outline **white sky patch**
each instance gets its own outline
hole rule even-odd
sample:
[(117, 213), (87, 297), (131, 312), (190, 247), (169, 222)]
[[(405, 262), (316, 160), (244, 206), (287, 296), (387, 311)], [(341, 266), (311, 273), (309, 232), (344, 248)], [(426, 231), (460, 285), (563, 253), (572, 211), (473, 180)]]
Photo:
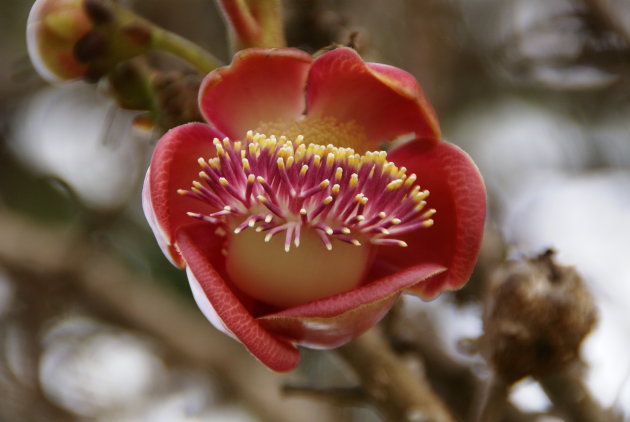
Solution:
[(113, 208), (125, 202), (138, 186), (140, 172), (144, 172), (144, 151), (147, 141), (141, 141), (131, 127), (132, 113), (118, 109), (116, 105), (99, 94), (94, 87), (80, 82), (46, 88), (25, 101), (14, 122), (15, 130), (9, 144), (18, 157), (33, 168), (36, 174), (60, 177), (75, 190), (81, 199), (91, 206), (102, 208)]

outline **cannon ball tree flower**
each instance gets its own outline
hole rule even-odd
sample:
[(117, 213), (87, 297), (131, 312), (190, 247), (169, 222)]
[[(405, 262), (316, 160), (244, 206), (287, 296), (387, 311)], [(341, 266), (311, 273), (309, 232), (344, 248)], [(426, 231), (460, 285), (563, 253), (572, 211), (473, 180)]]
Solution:
[[(469, 278), (478, 253), (485, 215), (485, 191), (478, 170), (464, 151), (441, 140), (436, 116), (414, 77), (399, 69), (381, 64), (366, 63), (350, 48), (339, 48), (315, 58), (296, 49), (247, 49), (237, 54), (231, 65), (209, 73), (200, 87), (199, 104), (206, 123), (192, 123), (174, 128), (163, 136), (155, 149), (143, 190), (143, 204), (147, 218), (163, 251), (173, 264), (186, 269), (194, 297), (207, 318), (219, 329), (243, 343), (250, 352), (275, 371), (292, 370), (300, 361), (296, 345), (324, 348), (340, 346), (378, 322), (404, 291), (430, 299), (444, 290), (460, 288)], [(411, 134), (413, 139), (387, 152), (380, 147), (401, 136)]]

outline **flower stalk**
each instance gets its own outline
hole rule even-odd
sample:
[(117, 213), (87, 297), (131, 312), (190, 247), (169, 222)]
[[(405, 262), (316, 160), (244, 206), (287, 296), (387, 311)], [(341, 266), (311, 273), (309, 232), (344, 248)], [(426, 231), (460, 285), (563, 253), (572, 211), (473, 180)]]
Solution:
[(281, 2), (277, 0), (216, 0), (222, 11), (228, 24), (230, 41), (233, 52), (250, 47), (281, 47), (286, 46), (282, 16)]
[(173, 33), (155, 25), (151, 25), (151, 44), (154, 49), (170, 53), (190, 64), (201, 73), (205, 74), (222, 65), (221, 61), (209, 52), (187, 39), (177, 34)]
[(418, 376), (406, 366), (393, 352), (378, 328), (373, 328), (337, 350), (339, 356), (356, 372), (365, 394), (369, 400), (388, 420), (404, 422), (454, 422), (455, 420), (441, 399), (433, 390), (424, 376)]

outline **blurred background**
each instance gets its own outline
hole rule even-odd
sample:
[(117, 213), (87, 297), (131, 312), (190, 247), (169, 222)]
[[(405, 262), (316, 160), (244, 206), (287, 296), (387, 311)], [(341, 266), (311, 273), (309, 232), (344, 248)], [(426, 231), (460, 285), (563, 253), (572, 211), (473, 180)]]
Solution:
[[(31, 1), (23, 0), (0, 1), (0, 205), (0, 421), (379, 421), (378, 415), (369, 407), (340, 405), (303, 394), (281, 394), (282, 385), (305, 385), (324, 388), (355, 385), (356, 379), (333, 353), (306, 351), (301, 367), (286, 375), (271, 374), (234, 342), (207, 325), (191, 300), (184, 273), (173, 268), (161, 254), (141, 212), (140, 189), (150, 155), (160, 133), (132, 125), (137, 113), (120, 110), (101, 87), (80, 82), (51, 86), (39, 79), (26, 54), (25, 27)], [(487, 186), (490, 206), (485, 241), (477, 272), (465, 290), (427, 303), (407, 296), (387, 324), (414, 323), (402, 336), (412, 336), (432, 382), (460, 420), (471, 420), (481, 387), (491, 372), (483, 359), (466, 345), (482, 334), (482, 299), (485, 281), (496, 265), (505, 259), (523, 259), (553, 247), (560, 263), (577, 267), (596, 301), (599, 322), (582, 347), (586, 385), (601, 406), (614, 408), (630, 420), (630, 131), (630, 1), (624, 0), (313, 0), (285, 0), (288, 44), (313, 52), (334, 42), (346, 43), (356, 31), (358, 49), (367, 60), (387, 63), (410, 71), (419, 79), (440, 117), (445, 138), (466, 150), (479, 166)], [(162, 26), (193, 40), (229, 63), (224, 24), (212, 0), (127, 0), (122, 3)], [(510, 393), (512, 412), (504, 420), (561, 421), (538, 383), (525, 378)]]

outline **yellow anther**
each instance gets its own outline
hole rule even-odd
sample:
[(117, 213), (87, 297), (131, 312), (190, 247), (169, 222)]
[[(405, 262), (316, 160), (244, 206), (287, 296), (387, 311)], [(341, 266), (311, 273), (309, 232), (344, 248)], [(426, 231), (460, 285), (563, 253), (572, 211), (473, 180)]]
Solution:
[(422, 218), (428, 218), (432, 216), (436, 213), (436, 210), (434, 209), (428, 209), (423, 215), (422, 213)]
[(249, 184), (253, 184), (256, 179), (255, 175), (253, 174), (249, 174), (247, 178), (248, 185)]
[(177, 192), (180, 195), (185, 195), (189, 192), (186, 190), (182, 189), (178, 189)]
[(420, 202), (427, 198), (429, 195), (429, 191), (427, 190), (423, 190), (425, 191), (416, 192), (418, 193), (413, 194), (413, 198), (412, 198), (414, 202)]
[(328, 196), (324, 199), (323, 203), (327, 205), (329, 204), (333, 201), (333, 197), (332, 196)]
[(358, 183), (358, 175), (355, 173), (353, 173), (350, 178), (349, 183), (349, 187), (352, 188), (356, 187)]
[(306, 174), (308, 170), (309, 166), (305, 164), (301, 166), (300, 172), (300, 176), (304, 177)]
[(391, 190), (389, 191), (397, 189), (403, 184), (403, 180), (401, 179), (396, 179), (392, 181), (386, 186), (386, 189)]
[(416, 174), (412, 174), (406, 178), (405, 181), (405, 186), (408, 187), (412, 186), (415, 182), (416, 182), (417, 178)]
[(426, 205), (426, 201), (421, 201), (414, 207), (414, 211), (418, 212), (423, 209)]
[(229, 185), (229, 181), (225, 178), (224, 177), (220, 177), (219, 179), (219, 183), (223, 186), (225, 186)]
[(215, 157), (215, 158), (209, 160), (208, 163), (210, 167), (216, 170), (219, 170), (221, 167), (220, 161), (219, 159)]
[(339, 184), (335, 184), (331, 189), (331, 191), (333, 194), (334, 195), (338, 195), (341, 189)]
[(285, 169), (285, 165), (284, 161), (282, 157), (279, 157), (277, 160), (277, 166), (280, 171), (283, 171)]
[(242, 166), (245, 171), (250, 171), (250, 166), (249, 162), (247, 158), (242, 158)]
[(326, 157), (326, 164), (328, 167), (332, 167), (335, 161), (335, 155), (332, 153), (328, 153)]
[(335, 174), (335, 181), (340, 181), (343, 175), (343, 168), (341, 167), (337, 167)]
[(324, 189), (328, 187), (330, 185), (330, 181), (327, 179), (326, 179), (322, 181), (319, 186), (320, 186), (320, 188)]

